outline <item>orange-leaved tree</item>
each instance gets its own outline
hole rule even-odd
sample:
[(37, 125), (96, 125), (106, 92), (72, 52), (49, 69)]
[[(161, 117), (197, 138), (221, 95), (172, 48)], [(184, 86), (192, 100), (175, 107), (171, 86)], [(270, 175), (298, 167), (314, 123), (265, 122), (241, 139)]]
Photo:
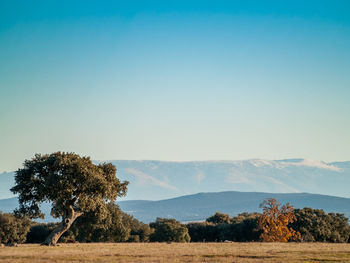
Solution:
[(297, 220), (294, 214), (294, 208), (288, 203), (282, 206), (276, 199), (271, 198), (266, 200), (259, 206), (263, 208), (263, 214), (259, 217), (258, 224), (259, 228), (263, 231), (260, 237), (262, 241), (267, 242), (287, 242), (290, 240), (300, 240), (300, 233), (295, 231), (290, 227), (287, 226)]

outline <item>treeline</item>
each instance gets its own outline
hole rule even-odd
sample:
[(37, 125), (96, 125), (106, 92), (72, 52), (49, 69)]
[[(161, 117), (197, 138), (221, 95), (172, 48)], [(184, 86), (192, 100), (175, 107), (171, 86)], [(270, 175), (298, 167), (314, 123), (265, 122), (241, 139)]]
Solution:
[[(263, 214), (257, 213), (243, 213), (231, 218), (228, 214), (218, 213), (208, 218), (203, 222), (195, 222), (183, 224), (174, 219), (159, 218), (150, 224), (145, 224), (125, 213), (115, 204), (108, 204), (108, 211), (104, 217), (93, 213), (88, 213), (78, 218), (69, 230), (61, 237), (60, 242), (72, 243), (77, 242), (223, 242), (227, 241), (242, 242), (248, 242), (261, 241), (263, 230), (259, 223)], [(321, 209), (303, 208), (304, 209), (294, 209), (295, 220), (287, 226), (298, 234), (298, 238), (294, 241), (309, 242), (350, 242), (350, 228), (348, 220), (343, 214), (333, 213), (326, 213)], [(4, 214), (0, 212), (0, 243), (6, 244), (25, 243), (42, 243), (52, 230), (57, 227), (58, 223), (37, 223), (28, 219), (10, 214)]]
[[(231, 218), (227, 214), (217, 213), (213, 216), (208, 218), (205, 222), (197, 223), (191, 223), (187, 224), (188, 231), (192, 242), (221, 242), (225, 241), (248, 242), (261, 241), (261, 236), (262, 232), (258, 224), (261, 213), (243, 213)], [(297, 220), (289, 225), (293, 230), (300, 233), (300, 238), (295, 241), (308, 242), (320, 242), (343, 243), (350, 242), (350, 228), (348, 220), (343, 214), (335, 213), (326, 213), (320, 209), (304, 208), (302, 209), (295, 209), (294, 214)]]

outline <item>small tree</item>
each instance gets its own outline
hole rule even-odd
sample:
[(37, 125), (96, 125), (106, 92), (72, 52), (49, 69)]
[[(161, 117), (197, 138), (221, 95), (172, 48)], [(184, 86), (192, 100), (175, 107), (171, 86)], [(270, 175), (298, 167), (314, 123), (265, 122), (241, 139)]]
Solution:
[(227, 224), (231, 223), (231, 219), (229, 215), (224, 213), (216, 212), (215, 215), (212, 216), (206, 219), (207, 222), (210, 222), (216, 224)]
[(151, 229), (149, 225), (142, 222), (141, 222), (132, 216), (125, 213), (123, 215), (123, 224), (129, 227), (131, 230), (129, 238), (127, 241), (130, 242), (149, 242), (150, 237), (151, 233)]
[(261, 215), (258, 213), (251, 213), (243, 212), (245, 213), (241, 213), (236, 216), (232, 218), (232, 230), (230, 234), (231, 234), (233, 238), (231, 239), (234, 241), (242, 242), (259, 241), (259, 238), (261, 234), (261, 231), (258, 226), (258, 222)]
[[(229, 223), (224, 223), (228, 221), (218, 220), (207, 220), (213, 218), (222, 218), (222, 216), (217, 217), (217, 215), (226, 215), (221, 213), (217, 213), (213, 216), (208, 218), (205, 222), (193, 222), (186, 225), (192, 242), (221, 242), (227, 240), (239, 242), (243, 242), (258, 241), (260, 236), (261, 232), (258, 228), (258, 219), (261, 214), (255, 213), (248, 213), (244, 212), (230, 219)], [(220, 222), (218, 223), (212, 223), (214, 222)]]
[(218, 225), (210, 222), (204, 221), (206, 222), (192, 222), (187, 224), (186, 227), (187, 227), (191, 242), (214, 242), (218, 241), (219, 237), (219, 234), (217, 228)]
[(116, 167), (110, 163), (94, 165), (89, 157), (81, 157), (74, 153), (55, 152), (49, 155), (44, 155), (36, 154), (34, 158), (30, 160), (25, 160), (23, 168), (16, 171), (15, 180), (16, 184), (11, 190), (14, 194), (19, 194), (19, 200), (20, 206), (16, 213), (26, 215), (32, 218), (44, 218), (39, 205), (43, 202), (52, 202), (51, 215), (56, 218), (62, 217), (61, 223), (51, 233), (46, 239), (43, 244), (50, 245), (55, 245), (63, 233), (67, 231), (78, 217), (90, 211), (98, 211), (103, 218), (107, 213), (107, 202), (114, 202), (117, 197), (125, 195), (128, 182), (120, 182), (116, 177)]
[(150, 223), (150, 227), (154, 229), (154, 231), (151, 235), (150, 239), (151, 241), (162, 242), (189, 242), (190, 240), (190, 236), (189, 236), (187, 227), (176, 220), (175, 219), (157, 218), (155, 222)]
[(32, 223), (29, 219), (16, 216), (12, 214), (8, 213), (1, 213), (0, 211), (0, 244), (2, 243), (6, 244), (23, 243), (26, 241), (26, 236), (29, 230)]
[(266, 242), (286, 242), (291, 239), (296, 240), (300, 239), (300, 233), (295, 231), (291, 228), (287, 226), (297, 220), (296, 219), (293, 207), (288, 203), (280, 207), (279, 202), (275, 199), (267, 199), (259, 206), (263, 208), (263, 213), (260, 217), (258, 223), (259, 227), (262, 231), (260, 238)]

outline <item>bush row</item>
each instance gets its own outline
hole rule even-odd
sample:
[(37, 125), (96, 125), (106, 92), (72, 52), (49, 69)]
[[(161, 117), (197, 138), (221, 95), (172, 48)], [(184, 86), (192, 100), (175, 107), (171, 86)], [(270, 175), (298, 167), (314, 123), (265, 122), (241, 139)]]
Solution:
[[(242, 213), (232, 218), (228, 214), (223, 214), (218, 212), (203, 222), (194, 222), (186, 224), (182, 224), (174, 219), (158, 218), (156, 221), (149, 224), (144, 224), (133, 217), (121, 211), (117, 205), (111, 204), (108, 207), (108, 212), (102, 217), (95, 214), (85, 214), (77, 219), (70, 229), (61, 237), (60, 242), (191, 242), (221, 242), (228, 241), (245, 242), (260, 241), (261, 230), (258, 227), (259, 213)], [(290, 225), (294, 230), (299, 232), (303, 242), (350, 242), (350, 228), (348, 220), (343, 214), (333, 213), (325, 213), (323, 210), (308, 208), (302, 209), (295, 209), (294, 213), (297, 219), (294, 223)], [(51, 231), (56, 227), (58, 223), (39, 224), (22, 217), (18, 217), (12, 214), (4, 214), (0, 212), (0, 243), (8, 244), (19, 243), (42, 243)]]

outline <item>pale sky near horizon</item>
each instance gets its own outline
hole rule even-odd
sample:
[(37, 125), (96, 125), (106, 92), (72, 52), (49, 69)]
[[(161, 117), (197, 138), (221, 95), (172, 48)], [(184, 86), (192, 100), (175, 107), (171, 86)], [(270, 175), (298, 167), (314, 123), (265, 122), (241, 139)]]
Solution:
[(72, 151), (99, 160), (126, 159), (153, 159), (170, 161), (304, 158), (328, 161), (350, 161), (350, 1), (344, 1), (181, 1), (34, 1), (5, 1), (0, 1), (0, 172), (18, 169), (26, 158), (30, 158), (36, 153), (50, 153), (56, 151)]

